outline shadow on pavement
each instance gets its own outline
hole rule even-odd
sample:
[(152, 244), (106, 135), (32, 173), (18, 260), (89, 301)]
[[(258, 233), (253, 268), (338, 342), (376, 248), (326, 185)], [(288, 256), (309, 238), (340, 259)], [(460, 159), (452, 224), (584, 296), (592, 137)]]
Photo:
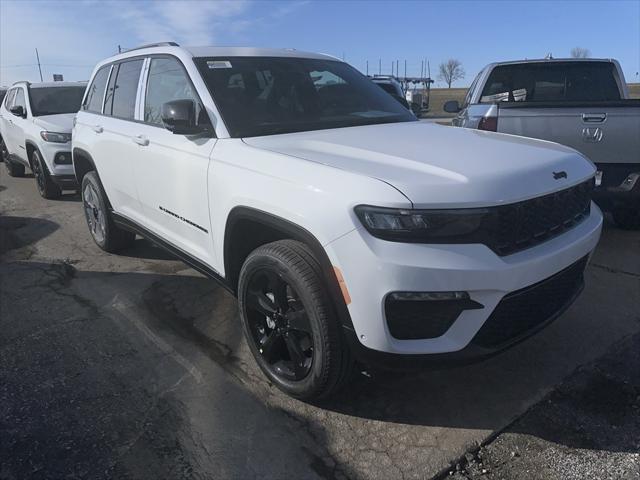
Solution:
[(16, 250), (31, 245), (48, 236), (59, 228), (58, 224), (48, 220), (38, 218), (9, 216), (0, 215), (0, 256), (11, 250)]

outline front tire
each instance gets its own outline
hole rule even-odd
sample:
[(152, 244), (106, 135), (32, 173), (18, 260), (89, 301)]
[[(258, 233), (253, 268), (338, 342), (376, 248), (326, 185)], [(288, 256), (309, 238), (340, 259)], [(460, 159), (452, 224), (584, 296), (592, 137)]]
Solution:
[(96, 171), (90, 171), (83, 177), (81, 191), (86, 220), (93, 239), (100, 248), (110, 253), (114, 253), (131, 245), (135, 239), (135, 233), (122, 229), (116, 225), (109, 210), (106, 196), (102, 188), (97, 175)]
[(352, 364), (351, 357), (324, 283), (319, 263), (306, 245), (292, 240), (283, 240), (261, 246), (250, 254), (241, 269), (238, 287), (238, 296), (240, 315), (247, 341), (254, 357), (265, 375), (280, 389), (292, 397), (308, 400), (326, 397), (339, 389), (348, 377)]
[(38, 191), (41, 196), (46, 199), (56, 199), (61, 196), (62, 192), (59, 186), (55, 184), (51, 178), (47, 167), (40, 154), (37, 150), (34, 149), (31, 160), (32, 170), (35, 178)]
[(640, 204), (635, 208), (621, 208), (615, 209), (612, 213), (614, 220), (619, 227), (626, 230), (640, 230)]

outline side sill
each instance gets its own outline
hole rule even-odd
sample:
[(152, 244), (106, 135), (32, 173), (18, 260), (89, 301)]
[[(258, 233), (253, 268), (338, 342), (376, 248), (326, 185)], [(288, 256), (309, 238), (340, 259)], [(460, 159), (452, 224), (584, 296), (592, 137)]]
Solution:
[(132, 231), (164, 249), (177, 257), (186, 264), (195, 270), (214, 280), (218, 283), (235, 297), (236, 296), (234, 291), (223, 277), (214, 270), (181, 249), (163, 239), (154, 233), (130, 219), (122, 215), (112, 211), (111, 214), (114, 221), (117, 225), (125, 229)]

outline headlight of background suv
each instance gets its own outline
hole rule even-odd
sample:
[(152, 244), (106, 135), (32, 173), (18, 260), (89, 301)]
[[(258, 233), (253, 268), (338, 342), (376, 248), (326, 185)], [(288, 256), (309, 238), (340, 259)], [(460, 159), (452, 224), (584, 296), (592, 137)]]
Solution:
[(71, 133), (60, 133), (44, 131), (41, 131), (40, 134), (43, 139), (48, 142), (55, 143), (66, 143), (71, 141)]
[(367, 206), (356, 206), (355, 211), (360, 220), (369, 233), (378, 238), (392, 241), (416, 243), (477, 243), (483, 235), (479, 233), (489, 214), (488, 208), (428, 210), (400, 209)]

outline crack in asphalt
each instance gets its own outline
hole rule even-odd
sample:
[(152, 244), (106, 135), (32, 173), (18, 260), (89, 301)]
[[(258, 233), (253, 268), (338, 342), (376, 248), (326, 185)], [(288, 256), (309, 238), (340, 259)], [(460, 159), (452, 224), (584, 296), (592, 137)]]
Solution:
[(640, 274), (633, 272), (618, 269), (614, 268), (604, 265), (600, 264), (590, 263), (589, 266), (606, 271), (610, 273), (621, 274), (629, 276), (640, 279)]

